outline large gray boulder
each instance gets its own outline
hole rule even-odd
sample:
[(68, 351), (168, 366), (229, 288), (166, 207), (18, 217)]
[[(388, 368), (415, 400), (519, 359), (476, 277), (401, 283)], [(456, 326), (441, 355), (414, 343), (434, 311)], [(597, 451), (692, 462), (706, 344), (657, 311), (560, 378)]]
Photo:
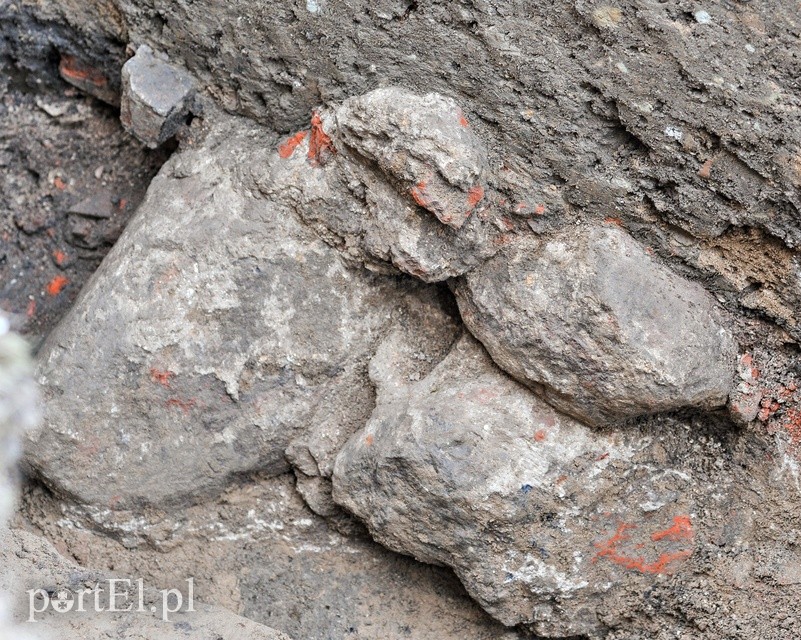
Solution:
[(146, 200), (73, 309), (38, 353), (38, 374), (45, 394), (45, 420), (27, 446), (27, 462), (51, 485), (85, 503), (113, 508), (184, 502), (221, 489), (235, 474), (255, 470), (278, 474), (289, 469), (284, 450), (299, 435), (329, 424), (332, 451), (363, 423), (372, 405), (372, 389), (366, 378), (366, 363), (387, 328), (404, 313), (404, 299), (417, 296), (423, 286), (348, 268), (336, 252), (301, 224), (289, 207), (259, 197), (250, 173), (270, 174), (272, 162), (279, 162), (274, 139), (239, 121), (220, 125), (205, 141), (170, 159), (151, 186)]
[(378, 404), (366, 428), (350, 440), (337, 459), (334, 474), (334, 499), (365, 521), (376, 541), (426, 562), (452, 566), (472, 597), (505, 625), (529, 624), (540, 634), (557, 637), (600, 633), (604, 627), (604, 610), (625, 592), (638, 593), (665, 576), (682, 571), (683, 564), (694, 552), (692, 477), (665, 464), (659, 467), (644, 464), (657, 450), (652, 439), (628, 432), (601, 434), (559, 413), (496, 368), (481, 346), (469, 335), (460, 340), (449, 355), (422, 381), (403, 384), (396, 371), (404, 358), (403, 340), (383, 345), (370, 370), (379, 390)]
[(499, 366), (543, 396), (551, 405), (592, 425), (601, 425), (652, 413), (686, 407), (710, 409), (724, 405), (733, 383), (738, 351), (730, 331), (726, 329), (714, 299), (700, 286), (680, 277), (653, 259), (639, 243), (614, 224), (574, 228), (547, 239), (526, 238), (511, 244), (456, 284), (455, 291), (464, 323), (485, 346)]

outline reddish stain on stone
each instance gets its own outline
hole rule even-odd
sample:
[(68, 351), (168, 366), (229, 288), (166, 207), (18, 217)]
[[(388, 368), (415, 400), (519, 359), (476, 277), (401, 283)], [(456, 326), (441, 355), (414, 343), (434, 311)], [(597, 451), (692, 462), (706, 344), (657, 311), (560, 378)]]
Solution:
[(368, 446), (372, 446), (374, 442), (374, 437), (372, 434), (368, 434), (365, 438), (365, 444)]
[(666, 539), (671, 540), (692, 539), (694, 534), (689, 516), (683, 515), (674, 517), (672, 526), (664, 530), (653, 533), (651, 539), (655, 541)]
[(535, 441), (541, 442), (545, 440), (547, 436), (547, 432), (543, 429), (540, 429), (535, 432), (534, 437)]
[(67, 185), (64, 181), (60, 176), (56, 176), (53, 181), (54, 186), (58, 189), (61, 190), (65, 190), (67, 186)]
[(713, 162), (710, 158), (704, 162), (704, 163), (698, 172), (698, 176), (704, 179), (709, 179)]
[(30, 319), (35, 315), (37, 307), (35, 299), (31, 299), (28, 303), (26, 311), (26, 317)]
[(283, 159), (287, 159), (292, 156), (295, 150), (302, 142), (309, 133), (306, 131), (300, 131), (280, 145), (278, 149), (279, 156)]
[(793, 408), (787, 411), (783, 425), (789, 434), (794, 448), (798, 448), (801, 443), (801, 409)]
[(166, 370), (160, 370), (156, 368), (150, 368), (150, 377), (152, 381), (157, 383), (165, 387), (170, 387), (170, 379), (175, 375), (173, 372)]
[(467, 128), (469, 127), (469, 123), (464, 114), (460, 109), (458, 115), (458, 120), (461, 127)]
[(533, 212), (537, 215), (543, 215), (545, 212), (546, 208), (544, 204), (538, 204)]
[(59, 250), (55, 250), (53, 253), (53, 257), (56, 265), (61, 266), (63, 265), (66, 259), (66, 255), (63, 251)]
[(57, 275), (47, 284), (46, 289), (47, 294), (51, 296), (56, 296), (69, 284), (69, 280), (65, 276), (61, 275)]
[(610, 454), (607, 452), (605, 452), (597, 457), (596, 460), (596, 461), (600, 461), (604, 460), (608, 458)]
[(410, 192), (416, 204), (427, 209), (432, 202), (426, 193), (427, 186), (427, 182), (423, 180), (413, 187)]
[(666, 573), (671, 565), (692, 555), (692, 549), (686, 549), (669, 553), (663, 553), (653, 562), (646, 562), (642, 556), (635, 557), (624, 555), (618, 547), (632, 538), (625, 532), (638, 528), (634, 525), (622, 522), (610, 539), (594, 543), (598, 550), (593, 559), (594, 563), (600, 558), (604, 558), (627, 569), (631, 569), (643, 573)]
[(67, 55), (63, 55), (59, 65), (59, 70), (62, 76), (66, 79), (81, 83), (87, 82), (97, 87), (103, 87), (108, 84), (108, 80), (102, 73), (80, 61), (75, 56)]
[(767, 422), (779, 409), (781, 405), (772, 398), (766, 397), (762, 399), (760, 404), (761, 408), (757, 418), (763, 422)]
[(321, 118), (318, 113), (314, 112), (312, 116), (311, 123), (311, 130), (309, 144), (309, 150), (307, 156), (310, 162), (314, 166), (320, 166), (324, 165), (330, 155), (336, 155), (336, 150), (331, 139), (324, 131)]
[(193, 399), (185, 400), (175, 397), (167, 399), (166, 406), (171, 407), (178, 407), (186, 414), (196, 405), (196, 401)]
[(468, 190), (468, 204), (470, 211), (483, 199), (484, 195), (484, 188), (479, 185), (473, 187)]
[(607, 217), (604, 219), (604, 223), (609, 224), (613, 224), (622, 227), (623, 223), (622, 219), (615, 217)]

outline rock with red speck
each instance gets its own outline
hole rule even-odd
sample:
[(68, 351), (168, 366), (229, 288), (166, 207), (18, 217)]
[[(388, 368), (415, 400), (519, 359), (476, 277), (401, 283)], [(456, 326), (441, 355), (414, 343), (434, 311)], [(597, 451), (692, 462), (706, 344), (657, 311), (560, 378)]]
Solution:
[(733, 384), (737, 347), (714, 300), (702, 287), (679, 276), (650, 256), (638, 242), (617, 226), (603, 225), (572, 229), (545, 240), (525, 238), (510, 245), (456, 284), (455, 289), (464, 323), (486, 347), (498, 365), (546, 399), (553, 406), (593, 426), (604, 425), (659, 412), (684, 408), (713, 409), (724, 405)]
[[(425, 562), (452, 566), (470, 594), (491, 614), (506, 625), (528, 624), (537, 634), (562, 637), (602, 632), (604, 612), (624, 602), (626, 588), (644, 592), (665, 574), (680, 572), (694, 548), (690, 475), (674, 472), (670, 465), (649, 465), (659, 448), (653, 439), (625, 432), (600, 434), (555, 410), (498, 369), (478, 342), (467, 333), (424, 379), (412, 382), (404, 375), (402, 363), (410, 358), (401, 336), (391, 337), (379, 350), (369, 369), (378, 391), (376, 407), (365, 429), (353, 436), (337, 458), (334, 473), (334, 499), (366, 522), (374, 538), (389, 548)], [(615, 539), (620, 523), (627, 523), (624, 531)]]
[(195, 89), (195, 83), (193, 77), (183, 69), (170, 63), (146, 45), (141, 45), (134, 56), (126, 62), (122, 69), (122, 98), (120, 118), (124, 127), (150, 148), (157, 147), (176, 134), (178, 130), (186, 121)]
[(151, 184), (150, 193), (72, 311), (51, 334), (38, 353), (38, 373), (44, 393), (46, 418), (43, 427), (29, 437), (27, 463), (57, 491), (99, 508), (119, 510), (144, 505), (184, 504), (221, 491), (240, 474), (256, 470), (276, 475), (290, 470), (285, 451), (291, 442), (303, 440), (324, 476), (341, 444), (362, 425), (372, 407), (373, 389), (366, 375), (367, 363), (387, 330), (410, 314), (408, 305), (441, 305), (434, 289), (411, 279), (403, 280), (349, 268), (338, 253), (306, 227), (287, 204), (262, 198), (252, 184), (250, 168), (285, 162), (272, 152), (277, 141), (253, 124), (222, 119), (205, 140), (172, 157)]
[[(387, 273), (401, 271), (427, 282), (437, 282), (466, 273), (497, 252), (501, 233), (494, 222), (494, 212), (477, 199), (473, 208), (475, 214), (468, 217), (458, 229), (442, 223), (414, 201), (396, 179), (379, 169), (341, 139), (341, 108), (335, 112), (325, 111), (315, 115), (317, 126), (336, 140), (336, 155), (328, 154), (324, 163), (316, 161), (311, 137), (300, 131), (277, 147), (282, 162), (272, 164), (266, 172), (262, 166), (254, 171), (254, 179), (265, 196), (285, 201), (330, 244), (338, 248), (347, 259), (365, 264), (371, 270)], [(471, 199), (469, 190), (458, 197), (464, 200)], [(474, 189), (472, 199), (476, 199), (480, 193)], [(417, 166), (411, 158), (411, 166)]]
[(375, 163), (406, 199), (435, 215), (440, 222), (459, 230), (472, 214), (484, 204), (484, 181), (487, 168), (487, 153), (482, 141), (469, 126), (461, 109), (453, 99), (434, 93), (421, 95), (396, 87), (378, 89), (347, 100), (336, 110), (337, 139), (367, 161)]

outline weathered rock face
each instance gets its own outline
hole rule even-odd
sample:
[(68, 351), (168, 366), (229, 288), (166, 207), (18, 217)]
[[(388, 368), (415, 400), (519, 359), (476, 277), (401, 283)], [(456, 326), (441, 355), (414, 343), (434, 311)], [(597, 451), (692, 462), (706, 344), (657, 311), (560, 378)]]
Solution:
[(482, 342), (501, 367), (545, 397), (552, 405), (595, 426), (646, 414), (685, 407), (712, 408), (723, 405), (732, 386), (737, 349), (730, 332), (723, 328), (714, 300), (702, 288), (683, 279), (653, 260), (638, 242), (614, 225), (573, 229), (546, 240), (528, 239), (513, 243), (457, 284), (455, 290), (465, 324)]
[[(579, 633), (621, 639), (797, 637), (801, 471), (801, 393), (797, 373), (801, 183), (795, 11), (779, 4), (726, 2), (698, 10), (666, 2), (423, 3), (382, 0), (153, 3), (149, 0), (46, 0), (12, 7), (13, 27), (0, 26), (0, 38), (20, 51), (28, 14), (40, 15), (55, 37), (34, 36), (37, 67), (60, 56), (62, 77), (113, 103), (121, 43), (150, 44), (190, 71), (221, 105), (282, 132), (282, 142), (248, 124), (176, 159), (156, 183), (143, 212), (69, 319), (45, 347), (42, 364), (53, 414), (30, 459), (48, 482), (88, 503), (99, 527), (153, 504), (165, 509), (221, 488), (240, 471), (294, 469), (299, 491), (317, 513), (339, 519), (337, 501), (365, 520), (376, 538), (400, 551), (454, 567), (469, 590), (495, 617), (555, 637)], [(531, 388), (513, 382), (468, 337), (441, 363), (456, 327), (436, 312), (426, 324), (413, 310), (434, 300), (409, 283), (346, 269), (346, 260), (384, 274), (400, 271), (430, 282), (453, 279), (465, 322), (501, 366)], [(618, 429), (591, 431), (550, 405), (595, 425), (682, 407), (720, 407), (732, 385), (735, 345), (722, 327), (734, 331), (744, 353), (730, 409), (741, 430), (722, 415), (656, 413)], [(250, 581), (251, 594), (270, 583), (311, 600), (319, 593), (300, 578), (296, 590), (270, 565)], [(52, 27), (62, 21), (95, 35), (85, 60), (75, 41)], [(703, 283), (733, 314), (721, 322), (709, 296), (690, 282)], [(445, 330), (413, 345), (414, 326), (428, 333), (440, 321)], [(373, 411), (366, 430), (352, 439), (332, 467), (335, 453)], [(378, 407), (363, 372), (369, 366), (379, 392)], [(306, 573), (326, 572), (305, 556)]]
[[(365, 429), (351, 439), (336, 461), (333, 498), (364, 520), (377, 541), (424, 561), (451, 565), (475, 600), (505, 624), (521, 624), (546, 637), (634, 638), (705, 637), (732, 632), (729, 615), (745, 616), (755, 628), (775, 629), (776, 637), (791, 638), (767, 613), (753, 608), (753, 593), (765, 578), (783, 584), (783, 597), (798, 591), (798, 545), (753, 514), (755, 509), (795, 528), (799, 514), (789, 516), (786, 506), (798, 502), (797, 445), (779, 444), (775, 462), (755, 468), (742, 463), (774, 448), (760, 433), (750, 430), (735, 434), (726, 427), (655, 417), (633, 429), (599, 432), (557, 412), (499, 370), (477, 342), (468, 335), (425, 379), (404, 383), (400, 372), (408, 351), (397, 336), (383, 345), (369, 370), (378, 387), (377, 406)], [(662, 609), (669, 601), (681, 620), (667, 622)]]
[(373, 395), (365, 376), (366, 362), (381, 337), (403, 310), (405, 294), (415, 296), (416, 284), (347, 269), (336, 252), (299, 223), (290, 210), (256, 197), (249, 189), (251, 169), (270, 171), (274, 141), (241, 124), (216, 131), (205, 144), (173, 158), (154, 181), (145, 203), (72, 311), (39, 352), (39, 375), (47, 397), (45, 423), (28, 446), (28, 461), (51, 485), (92, 505), (110, 507), (177, 502), (221, 488), (233, 474), (259, 469), (277, 473), (289, 469), (283, 452), (293, 439), (318, 426), (335, 450), (369, 415)]
[[(625, 1), (611, 4), (560, 2), (533, 5), (510, 1), (419, 5), (391, 0), (297, 3), (201, 0), (155, 7), (150, 0), (50, 0), (34, 3), (9, 3), (8, 38), (15, 52), (26, 46), (41, 55), (15, 55), (24, 62), (51, 60), (53, 48), (89, 62), (114, 83), (123, 60), (121, 43), (148, 44), (187, 68), (227, 110), (247, 115), (288, 134), (307, 124), (312, 110), (364, 94), (380, 86), (400, 86), (420, 94), (437, 93), (454, 97), (489, 150), (489, 186), (499, 193), (507, 220), (547, 231), (582, 220), (598, 222), (608, 217), (618, 218), (665, 259), (691, 265), (694, 277), (729, 276), (718, 292), (734, 310), (752, 309), (784, 326), (799, 340), (801, 327), (793, 320), (801, 295), (793, 251), (801, 241), (798, 218), (801, 181), (799, 113), (787, 106), (796, 100), (795, 13), (779, 3), (727, 2), (704, 8), (710, 18), (699, 23), (691, 10), (669, 3)], [(748, 246), (772, 258), (755, 273)], [(52, 42), (39, 37), (31, 12), (43, 21)], [(742, 234), (765, 235), (740, 247)], [(65, 35), (69, 24), (84, 40)]]
[[(637, 482), (632, 482), (637, 466), (633, 458), (650, 443), (628, 435), (601, 435), (557, 412), (498, 370), (475, 339), (466, 336), (426, 379), (401, 386), (392, 374), (404, 355), (395, 348), (380, 353), (370, 368), (379, 389), (378, 405), (366, 428), (351, 440), (336, 461), (333, 497), (366, 521), (377, 541), (422, 560), (453, 566), (473, 597), (505, 625), (534, 624), (539, 632), (560, 636), (597, 632), (602, 626), (598, 614), (604, 600), (626, 579), (620, 567), (637, 568), (644, 577), (676, 571), (693, 551), (692, 504), (685, 500), (689, 479), (677, 476), (665, 482), (663, 469), (639, 473)], [(653, 529), (665, 533), (651, 540), (627, 524), (644, 518)]]
[(158, 56), (147, 45), (141, 45), (135, 55), (122, 66), (122, 94), (120, 119), (126, 129), (151, 148), (155, 148), (173, 136), (185, 121), (189, 111), (191, 98), (194, 92), (194, 80), (188, 73)]
[[(23, 506), (50, 539), (57, 538), (64, 553), (84, 566), (123, 576), (135, 575), (162, 588), (187, 588), (186, 577), (193, 576), (196, 601), (218, 604), (249, 619), (280, 630), (296, 640), (323, 640), (353, 637), (360, 640), (468, 638), (472, 640), (531, 640), (524, 631), (504, 628), (471, 600), (450, 570), (422, 564), (389, 551), (364, 536), (344, 536), (329, 528), (325, 520), (312, 513), (296, 491), (291, 473), (276, 477), (260, 477), (232, 486), (217, 498), (185, 509), (170, 509), (144, 517), (134, 512), (94, 512), (95, 522), (86, 517), (85, 511), (60, 502), (39, 488), (25, 495)], [(97, 520), (104, 524), (103, 534), (96, 530)]]
[(470, 128), (466, 117), (455, 101), (436, 94), (419, 95), (396, 88), (384, 88), (346, 101), (335, 113), (341, 140), (366, 159), (374, 161), (382, 171), (396, 181), (400, 189), (419, 206), (431, 212), (444, 224), (459, 229), (484, 198), (483, 180), (487, 165), (486, 153), (480, 140)]
[(275, 165), (272, 173), (256, 178), (265, 196), (287, 199), (306, 221), (345, 255), (381, 272), (393, 267), (430, 283), (464, 274), (498, 251), (498, 214), (485, 206), (484, 190), (480, 182), (485, 170), (486, 156), (482, 143), (468, 128), (464, 116), (453, 101), (435, 94), (421, 96), (395, 88), (378, 90), (346, 102), (337, 109), (314, 116), (311, 130), (298, 132), (278, 146), (283, 162)]

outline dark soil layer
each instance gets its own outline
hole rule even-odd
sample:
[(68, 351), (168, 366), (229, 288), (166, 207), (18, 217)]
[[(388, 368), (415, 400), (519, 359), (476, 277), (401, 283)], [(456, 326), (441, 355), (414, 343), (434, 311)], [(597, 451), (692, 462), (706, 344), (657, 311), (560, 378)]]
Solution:
[[(144, 196), (149, 182), (169, 155), (168, 149), (148, 150), (122, 130), (116, 110), (63, 84), (59, 91), (35, 92), (21, 79), (2, 74), (0, 82), (0, 308), (13, 314), (20, 330), (36, 341), (47, 333), (70, 306), (83, 285), (105, 256)], [(60, 82), (57, 76), (51, 79), (57, 86)]]

